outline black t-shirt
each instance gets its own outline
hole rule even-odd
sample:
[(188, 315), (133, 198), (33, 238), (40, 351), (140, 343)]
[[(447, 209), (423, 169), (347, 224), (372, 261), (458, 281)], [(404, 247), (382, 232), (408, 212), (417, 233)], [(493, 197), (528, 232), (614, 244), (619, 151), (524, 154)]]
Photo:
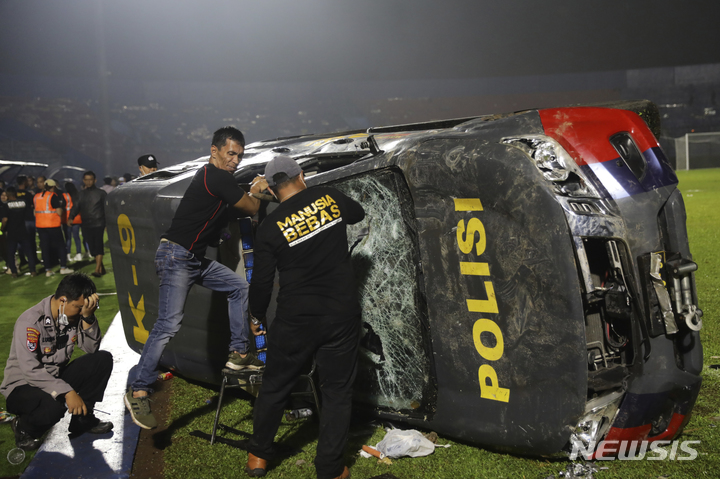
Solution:
[(0, 218), (8, 218), (5, 232), (9, 238), (16, 240), (24, 239), (29, 236), (25, 226), (25, 213), (27, 209), (26, 198), (18, 199), (12, 201), (8, 200), (8, 203), (0, 207)]
[(181, 245), (190, 251), (198, 258), (203, 258), (208, 245), (216, 241), (226, 220), (224, 213), (228, 205), (234, 205), (241, 200), (245, 193), (238, 185), (232, 174), (211, 164), (207, 164), (196, 173), (182, 199), (175, 214), (170, 227), (162, 237)]
[(34, 206), (33, 201), (34, 195), (32, 191), (18, 189), (16, 192), (16, 196), (18, 200), (25, 200), (27, 205), (25, 213), (25, 221), (35, 221), (34, 210)]
[(277, 315), (324, 315), (353, 314), (360, 311), (352, 266), (348, 252), (346, 225), (356, 223), (364, 219), (365, 213), (361, 205), (333, 187), (320, 186), (304, 190), (282, 202), (259, 226), (255, 241), (254, 256), (255, 264), (250, 290), (250, 309), (253, 315), (259, 318), (264, 316), (269, 305), (276, 267), (279, 273), (280, 286), (277, 310)]

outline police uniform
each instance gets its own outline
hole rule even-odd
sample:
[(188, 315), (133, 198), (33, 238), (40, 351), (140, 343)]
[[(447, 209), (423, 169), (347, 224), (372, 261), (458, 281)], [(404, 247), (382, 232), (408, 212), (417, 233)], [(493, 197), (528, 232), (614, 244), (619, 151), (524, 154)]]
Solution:
[[(66, 411), (65, 394), (73, 390), (79, 394), (88, 409), (88, 420), (92, 415), (94, 404), (102, 400), (113, 366), (112, 354), (106, 351), (98, 351), (101, 338), (100, 329), (96, 319), (88, 329), (82, 329), (81, 319), (75, 324), (63, 325), (53, 318), (51, 308), (51, 295), (22, 314), (15, 324), (10, 352), (0, 390), (7, 399), (7, 410), (19, 416), (19, 427), (34, 438), (39, 438), (63, 417)], [(89, 354), (69, 362), (76, 345)], [(73, 415), (71, 430), (74, 422), (81, 417)]]

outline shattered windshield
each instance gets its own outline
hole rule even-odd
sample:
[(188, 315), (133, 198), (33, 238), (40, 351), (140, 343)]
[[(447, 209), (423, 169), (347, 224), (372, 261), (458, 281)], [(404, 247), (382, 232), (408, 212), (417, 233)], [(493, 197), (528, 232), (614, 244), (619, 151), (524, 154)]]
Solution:
[(354, 393), (361, 401), (397, 410), (418, 410), (427, 405), (431, 380), (431, 368), (429, 342), (425, 335), (427, 329), (424, 325), (426, 310), (418, 284), (418, 269), (419, 259), (411, 198), (400, 173), (386, 169), (351, 178), (333, 185), (362, 204), (367, 216), (362, 222), (348, 227), (349, 247), (353, 246), (352, 259), (358, 281), (360, 300), (363, 312), (363, 325), (358, 383), (364, 385)]

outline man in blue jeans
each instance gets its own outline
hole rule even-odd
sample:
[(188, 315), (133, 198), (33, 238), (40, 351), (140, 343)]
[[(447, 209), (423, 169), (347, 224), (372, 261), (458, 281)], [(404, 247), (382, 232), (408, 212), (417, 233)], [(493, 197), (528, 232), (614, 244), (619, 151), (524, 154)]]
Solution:
[(252, 217), (258, 210), (261, 202), (251, 195), (267, 188), (267, 182), (260, 176), (254, 179), (248, 195), (239, 187), (232, 173), (236, 170), (244, 152), (245, 141), (242, 132), (232, 127), (224, 127), (214, 132), (209, 163), (198, 170), (180, 203), (168, 231), (163, 235), (155, 257), (156, 270), (160, 279), (158, 317), (143, 349), (137, 368), (136, 376), (124, 398), (125, 405), (130, 411), (134, 422), (146, 430), (158, 426), (151, 412), (148, 398), (157, 377), (157, 366), (167, 344), (180, 329), (185, 301), (192, 285), (196, 284), (228, 294), (228, 309), (231, 334), (227, 367), (234, 369), (259, 369), (265, 365), (249, 349), (249, 328), (246, 317), (248, 285), (247, 281), (222, 264), (204, 257), (208, 245), (216, 243), (223, 225), (223, 213), (229, 205)]

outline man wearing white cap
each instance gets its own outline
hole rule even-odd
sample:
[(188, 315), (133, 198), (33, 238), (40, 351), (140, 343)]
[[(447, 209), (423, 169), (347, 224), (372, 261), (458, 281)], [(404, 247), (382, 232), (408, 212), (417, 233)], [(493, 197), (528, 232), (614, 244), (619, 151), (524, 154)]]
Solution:
[(67, 268), (66, 247), (61, 227), (64, 210), (64, 204), (59, 195), (55, 193), (56, 182), (52, 179), (47, 179), (44, 184), (44, 191), (38, 193), (34, 196), (35, 218), (36, 227), (40, 241), (40, 247), (42, 255), (42, 259), (46, 272), (46, 276), (51, 276), (55, 274), (51, 269), (53, 265), (53, 258), (59, 259), (61, 267), (60, 274), (66, 274), (73, 273), (72, 269)]

